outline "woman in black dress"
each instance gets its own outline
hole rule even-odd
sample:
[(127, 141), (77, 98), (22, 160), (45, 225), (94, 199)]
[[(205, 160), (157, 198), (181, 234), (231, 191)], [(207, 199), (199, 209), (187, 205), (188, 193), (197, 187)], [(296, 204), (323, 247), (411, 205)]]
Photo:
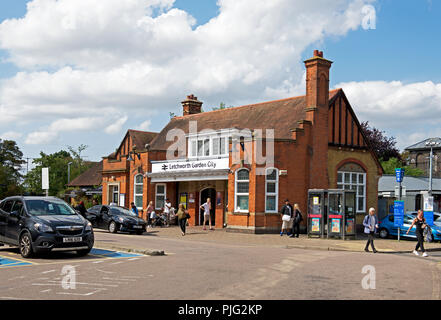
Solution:
[(417, 217), (413, 220), (412, 224), (407, 231), (406, 233), (407, 235), (414, 225), (416, 226), (416, 234), (418, 242), (415, 249), (413, 253), (418, 256), (418, 250), (420, 247), (423, 254), (423, 258), (428, 256), (426, 252), (425, 251), (423, 243), (424, 241), (424, 237), (423, 235), (424, 229), (428, 227), (426, 223), (426, 219), (424, 218), (424, 214), (422, 210), (418, 210), (418, 212)]

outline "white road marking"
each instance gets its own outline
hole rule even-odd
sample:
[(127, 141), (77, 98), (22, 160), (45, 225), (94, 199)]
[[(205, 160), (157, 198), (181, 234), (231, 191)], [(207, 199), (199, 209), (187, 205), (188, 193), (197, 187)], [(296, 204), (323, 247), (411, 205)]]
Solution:
[(48, 289), (46, 290), (39, 291), (42, 293), (49, 292), (53, 289)]
[(29, 299), (23, 298), (9, 297), (0, 297), (0, 299), (16, 300), (27, 300)]
[(113, 278), (109, 278), (104, 277), (101, 279), (105, 280), (114, 281), (120, 282), (118, 281), (138, 281), (135, 279), (125, 279)]
[(93, 262), (93, 264), (97, 264), (105, 262), (103, 261), (97, 261)]
[(45, 274), (57, 271), (54, 269), (55, 270), (50, 270), (42, 272), (41, 273), (41, 274)]
[(109, 274), (115, 273), (115, 272), (100, 270), (101, 269), (96, 269), (97, 271)]
[(22, 279), (26, 277), (24, 276), (17, 276), (19, 277), (15, 277), (8, 280), (11, 281), (19, 279)]
[(57, 294), (69, 295), (84, 296), (89, 296), (94, 294), (103, 290), (104, 289), (98, 289), (96, 290), (88, 293), (82, 294), (78, 293), (64, 292), (57, 292)]
[(124, 261), (120, 261), (118, 262), (112, 263), (112, 265), (116, 265), (119, 264), (124, 263)]
[(139, 258), (132, 258), (127, 260), (132, 261), (133, 261), (141, 259)]

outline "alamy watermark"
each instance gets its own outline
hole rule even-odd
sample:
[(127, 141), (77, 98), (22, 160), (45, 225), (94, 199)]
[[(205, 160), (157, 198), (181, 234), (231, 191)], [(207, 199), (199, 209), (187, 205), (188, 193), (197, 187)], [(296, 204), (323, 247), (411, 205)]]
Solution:
[[(213, 157), (222, 155), (221, 148), (227, 148), (224, 152), (223, 157), (231, 153), (232, 165), (248, 165), (257, 164), (256, 175), (266, 175), (266, 168), (274, 167), (274, 129), (238, 129), (234, 128), (230, 129), (216, 130), (206, 128), (198, 132), (198, 125), (197, 121), (189, 121), (189, 127), (188, 134), (183, 129), (173, 129), (167, 132), (166, 140), (173, 143), (167, 148), (166, 157), (167, 161), (193, 157), (198, 158), (213, 156)], [(216, 145), (216, 153), (214, 153), (215, 146), (213, 140), (216, 139), (227, 139), (227, 146)]]
[(364, 30), (375, 29), (376, 29), (376, 11), (374, 6), (370, 5), (365, 5), (364, 7), (363, 5), (361, 12), (363, 16), (361, 25)]
[(375, 290), (376, 288), (376, 270), (374, 266), (370, 265), (365, 265), (362, 269), (361, 274), (366, 274), (362, 279), (361, 284), (363, 289), (368, 290)]
[(76, 288), (76, 279), (77, 275), (75, 267), (71, 265), (65, 265), (62, 269), (61, 274), (62, 278), (61, 281), (61, 285), (63, 289), (68, 290), (75, 290)]

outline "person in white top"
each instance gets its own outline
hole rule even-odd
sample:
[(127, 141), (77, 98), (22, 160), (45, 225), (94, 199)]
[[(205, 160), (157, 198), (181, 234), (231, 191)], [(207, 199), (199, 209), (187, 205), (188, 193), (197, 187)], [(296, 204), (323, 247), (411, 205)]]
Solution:
[(209, 229), (212, 230), (213, 230), (211, 223), (211, 217), (210, 213), (211, 207), (211, 202), (210, 198), (207, 198), (206, 202), (202, 205), (199, 207), (204, 210), (204, 215), (203, 230), (206, 230), (206, 227), (205, 227), (207, 219), (208, 219), (209, 223)]
[(169, 199), (167, 197), (166, 202), (164, 207), (164, 211), (163, 212), (166, 218), (166, 222), (167, 226), (169, 226), (170, 216), (170, 212), (172, 205)]

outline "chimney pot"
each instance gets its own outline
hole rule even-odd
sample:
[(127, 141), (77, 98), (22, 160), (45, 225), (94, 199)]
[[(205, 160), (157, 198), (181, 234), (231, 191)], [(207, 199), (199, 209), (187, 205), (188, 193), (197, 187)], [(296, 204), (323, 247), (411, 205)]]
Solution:
[(319, 56), (319, 51), (318, 50), (314, 50), (314, 56)]

